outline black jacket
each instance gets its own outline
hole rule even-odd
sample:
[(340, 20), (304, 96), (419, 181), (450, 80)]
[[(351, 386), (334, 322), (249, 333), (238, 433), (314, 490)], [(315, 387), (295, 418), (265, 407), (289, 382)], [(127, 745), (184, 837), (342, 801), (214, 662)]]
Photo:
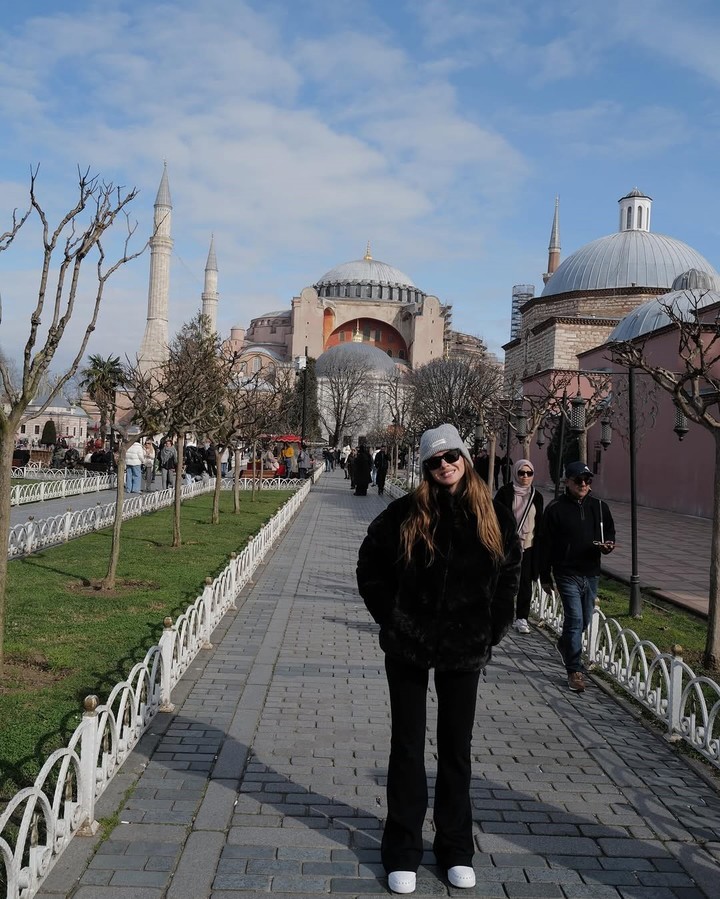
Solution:
[[(532, 556), (531, 565), (532, 568), (531, 575), (533, 579), (538, 578), (540, 573), (540, 554), (538, 550), (541, 540), (543, 510), (544, 508), (544, 500), (542, 494), (535, 488), (532, 502), (535, 509), (535, 520), (533, 534), (533, 542), (532, 547), (535, 551)], [(514, 488), (513, 483), (501, 486), (495, 495), (495, 502), (504, 505), (513, 515)]]
[(430, 561), (423, 545), (416, 546), (409, 566), (401, 557), (400, 527), (410, 510), (414, 498), (410, 494), (393, 502), (371, 524), (359, 553), (357, 576), (359, 590), (371, 615), (380, 626), (380, 645), (386, 654), (422, 668), (474, 671), (483, 668), (491, 658), (491, 647), (499, 643), (511, 624), (519, 579), (521, 552), (512, 515), (500, 505), (495, 506), (503, 537), (505, 555), (501, 563), (494, 562), (477, 537), (475, 519), (469, 517), (449, 492), (442, 491), (434, 560)]
[(550, 504), (544, 513), (542, 526), (540, 576), (543, 583), (549, 583), (551, 571), (556, 575), (571, 575), (596, 576), (600, 574), (601, 550), (592, 541), (615, 541), (615, 526), (610, 510), (606, 503), (590, 494), (581, 502), (566, 493)]

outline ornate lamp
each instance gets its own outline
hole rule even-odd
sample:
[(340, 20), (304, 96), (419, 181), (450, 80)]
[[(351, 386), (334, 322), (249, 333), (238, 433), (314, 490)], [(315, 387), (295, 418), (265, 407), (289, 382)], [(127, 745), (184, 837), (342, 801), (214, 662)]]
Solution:
[(575, 434), (580, 434), (584, 432), (586, 428), (586, 410), (587, 402), (579, 392), (571, 399), (570, 420), (570, 429)]
[(606, 418), (601, 421), (601, 435), (600, 442), (604, 450), (608, 448), (612, 441), (612, 423)]
[(682, 441), (688, 432), (689, 428), (688, 427), (687, 418), (680, 408), (676, 406), (675, 415), (675, 424), (673, 429), (680, 441)]

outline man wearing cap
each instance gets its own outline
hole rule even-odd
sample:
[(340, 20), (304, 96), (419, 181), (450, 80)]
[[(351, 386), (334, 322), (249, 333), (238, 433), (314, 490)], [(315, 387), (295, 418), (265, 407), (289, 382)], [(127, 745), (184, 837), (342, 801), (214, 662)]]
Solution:
[(557, 645), (567, 671), (569, 689), (581, 693), (585, 688), (584, 671), (581, 658), (583, 633), (590, 625), (598, 589), (601, 554), (608, 554), (613, 550), (615, 542), (615, 527), (609, 507), (603, 501), (591, 496), (592, 472), (585, 463), (577, 461), (567, 465), (565, 471), (566, 492), (548, 506), (543, 518), (540, 577), (543, 588), (550, 593), (553, 588), (553, 578), (562, 602), (564, 614), (563, 629)]

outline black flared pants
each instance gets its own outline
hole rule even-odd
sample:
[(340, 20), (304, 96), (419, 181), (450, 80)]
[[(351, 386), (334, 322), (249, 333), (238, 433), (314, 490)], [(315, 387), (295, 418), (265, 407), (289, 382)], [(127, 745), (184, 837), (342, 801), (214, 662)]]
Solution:
[[(429, 672), (385, 656), (385, 664), (390, 696), (392, 726), (387, 785), (387, 816), (381, 846), (382, 861), (386, 871), (417, 871), (423, 852), (422, 829), (428, 805), (428, 792), (425, 763), (426, 709)], [(474, 851), (470, 794), (472, 729), (474, 722), (479, 672), (434, 671), (434, 679), (438, 705), (437, 736), (437, 772), (433, 810), (435, 833), (433, 848), (438, 864), (445, 869), (457, 865), (471, 865)]]

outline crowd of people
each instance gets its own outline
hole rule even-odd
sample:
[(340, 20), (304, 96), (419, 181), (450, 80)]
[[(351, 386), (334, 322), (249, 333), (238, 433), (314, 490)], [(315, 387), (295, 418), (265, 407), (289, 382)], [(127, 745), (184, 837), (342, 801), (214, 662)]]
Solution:
[[(545, 509), (542, 497), (533, 484), (535, 472), (530, 460), (522, 459), (512, 465), (510, 479), (493, 495), (456, 429), (447, 423), (422, 434), (419, 450), (421, 477), (418, 488), (391, 503), (371, 523), (359, 551), (357, 570), (358, 589), (379, 630), (379, 643), (384, 653), (391, 714), (391, 734), (387, 781), (387, 813), (381, 844), (381, 855), (391, 892), (407, 894), (415, 891), (417, 871), (424, 852), (422, 832), (429, 796), (425, 766), (426, 712), (429, 677), (432, 670), (437, 701), (437, 768), (433, 809), (435, 858), (454, 888), (472, 888), (476, 885), (471, 798), (471, 744), (480, 674), (492, 660), (492, 652), (513, 625), (519, 634), (530, 633), (528, 619), (533, 583), (539, 578), (546, 591), (558, 590), (565, 619), (557, 647), (566, 668), (568, 689), (578, 694), (585, 690), (581, 640), (593, 613), (602, 555), (614, 550), (615, 527), (608, 505), (591, 495), (592, 471), (581, 461), (565, 467), (565, 494)], [(361, 447), (356, 454), (355, 473), (360, 463), (364, 483), (371, 454)]]

